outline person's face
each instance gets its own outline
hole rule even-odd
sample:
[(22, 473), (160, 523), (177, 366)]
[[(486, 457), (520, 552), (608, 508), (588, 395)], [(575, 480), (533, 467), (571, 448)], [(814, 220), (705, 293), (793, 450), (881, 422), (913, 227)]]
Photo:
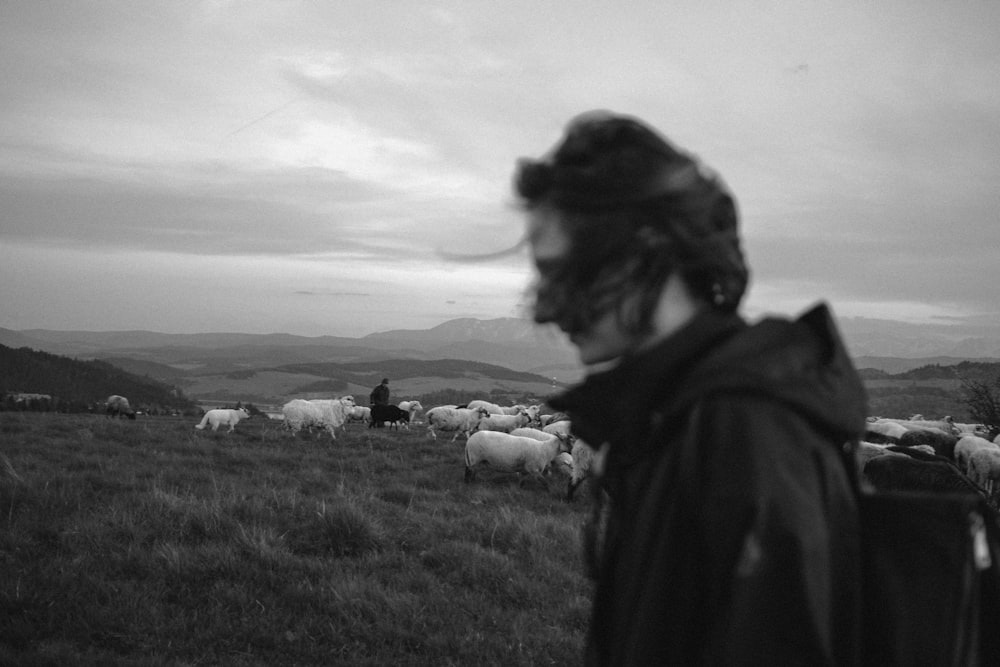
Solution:
[(565, 323), (569, 319), (563, 315), (566, 304), (545, 302), (546, 286), (557, 280), (564, 262), (571, 251), (571, 239), (564, 229), (561, 213), (551, 208), (543, 206), (528, 212), (528, 236), (533, 260), (538, 276), (538, 300), (535, 307), (535, 320), (540, 323), (554, 322), (569, 335), (570, 340), (577, 348), (581, 362), (588, 365), (610, 360), (621, 356), (633, 346), (634, 340), (621, 327), (612, 308), (581, 330), (569, 330)]

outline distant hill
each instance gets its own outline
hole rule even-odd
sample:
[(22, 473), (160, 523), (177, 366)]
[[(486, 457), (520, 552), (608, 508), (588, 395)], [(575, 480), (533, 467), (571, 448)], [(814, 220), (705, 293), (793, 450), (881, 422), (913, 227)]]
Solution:
[(114, 393), (125, 396), (136, 409), (189, 411), (197, 407), (177, 388), (154, 379), (141, 377), (125, 371), (107, 362), (98, 360), (82, 361), (24, 347), (16, 349), (0, 344), (0, 396), (16, 393), (46, 394), (52, 396), (57, 408), (72, 411), (80, 411), (101, 403)]
[(16, 331), (0, 328), (0, 344), (22, 346), (80, 358), (126, 358), (221, 373), (243, 369), (320, 362), (344, 363), (383, 360), (389, 357), (423, 360), (456, 359), (486, 363), (526, 372), (541, 368), (546, 376), (561, 381), (575, 381), (583, 374), (575, 352), (564, 337), (551, 330), (519, 318), (500, 318), (493, 320), (452, 320), (429, 330), (397, 330), (371, 334), (362, 338), (308, 337), (285, 334), (240, 334), (234, 333), (166, 334), (145, 331), (103, 332), (32, 330)]
[(1000, 363), (1000, 357), (967, 358), (948, 356), (921, 357), (915, 358), (884, 357), (872, 356), (862, 356), (854, 359), (855, 366), (859, 369), (875, 369), (888, 374), (899, 374), (911, 370), (928, 366), (934, 366), (951, 367), (970, 362), (986, 364)]
[(1000, 362), (982, 362), (960, 361), (952, 364), (931, 363), (897, 373), (890, 373), (872, 368), (858, 369), (868, 393), (870, 414), (894, 417), (907, 417), (917, 413), (934, 418), (949, 415), (963, 422), (971, 419), (965, 399), (964, 381), (974, 381), (992, 384), (1000, 375)]
[[(198, 334), (168, 334), (145, 331), (103, 332), (0, 329), (0, 344), (16, 347), (29, 347), (49, 353), (111, 363), (138, 377), (176, 387), (198, 403), (243, 401), (274, 405), (294, 397), (316, 397), (350, 393), (364, 398), (381, 377), (390, 377), (394, 399), (443, 394), (489, 396), (548, 395), (584, 376), (575, 351), (562, 333), (521, 318), (474, 319), (461, 317), (424, 330), (395, 329), (353, 338), (330, 336), (309, 337), (286, 334), (204, 333)], [(958, 373), (972, 370), (959, 365), (1000, 363), (1000, 327), (946, 325), (921, 326), (885, 320), (850, 318), (839, 321), (848, 347), (870, 390), (880, 400), (900, 400), (890, 407), (904, 411), (905, 396), (913, 397), (915, 382), (925, 394), (936, 393), (935, 404), (956, 412)], [(951, 370), (920, 371), (943, 376), (930, 380), (899, 376), (931, 365)]]

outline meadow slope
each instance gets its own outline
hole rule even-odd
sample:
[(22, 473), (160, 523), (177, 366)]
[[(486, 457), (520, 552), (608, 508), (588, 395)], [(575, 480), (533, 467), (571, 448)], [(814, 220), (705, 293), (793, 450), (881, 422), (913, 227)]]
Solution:
[(590, 586), (583, 574), (578, 530), (588, 511), (587, 493), (571, 505), (562, 500), (563, 480), (520, 484), (515, 476), (484, 471), (474, 485), (463, 484), (463, 443), (430, 440), (422, 430), (395, 432), (352, 425), (332, 443), (327, 436), (288, 435), (279, 423), (258, 417), (239, 424), (234, 434), (195, 431), (193, 418), (149, 417), (130, 422), (89, 415), (0, 412), (0, 664), (177, 665), (578, 665), (590, 603)]

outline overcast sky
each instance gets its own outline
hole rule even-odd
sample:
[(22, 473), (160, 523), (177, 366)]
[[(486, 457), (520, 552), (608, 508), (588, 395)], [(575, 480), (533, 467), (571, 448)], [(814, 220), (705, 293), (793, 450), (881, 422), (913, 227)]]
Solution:
[(526, 253), (471, 264), (447, 259), (441, 253), (487, 253), (516, 244), (524, 222), (512, 204), (510, 180), (516, 158), (541, 154), (557, 141), (567, 119), (596, 107), (638, 115), (721, 173), (738, 198), (752, 282), (744, 312), (794, 314), (820, 298), (830, 301), (838, 315), (939, 322), (998, 322), (1000, 273), (1000, 3), (995, 0), (588, 2), (584, 1), (418, 2), (79, 1), (7, 0), (0, 5), (0, 327), (102, 330), (277, 332), (354, 336), (394, 328), (428, 328), (456, 317), (494, 318), (522, 315), (531, 273)]

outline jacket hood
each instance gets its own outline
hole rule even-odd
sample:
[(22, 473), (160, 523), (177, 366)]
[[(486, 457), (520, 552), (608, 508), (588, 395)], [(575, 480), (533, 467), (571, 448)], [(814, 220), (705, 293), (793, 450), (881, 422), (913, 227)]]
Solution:
[[(712, 312), (705, 313), (654, 347), (623, 360), (616, 368), (590, 376), (580, 385), (549, 401), (553, 408), (567, 411), (573, 419), (575, 432), (594, 445), (611, 439), (618, 441), (632, 429), (617, 424), (634, 424), (652, 409), (664, 410), (661, 416), (668, 421), (683, 417), (697, 400), (716, 393), (736, 394), (743, 393), (769, 396), (801, 414), (834, 437), (850, 440), (863, 436), (867, 414), (867, 397), (862, 383), (844, 347), (827, 305), (821, 303), (795, 320), (768, 318), (748, 327), (738, 316)], [(616, 406), (613, 421), (598, 416), (609, 411), (608, 402), (624, 396), (630, 399)]]

